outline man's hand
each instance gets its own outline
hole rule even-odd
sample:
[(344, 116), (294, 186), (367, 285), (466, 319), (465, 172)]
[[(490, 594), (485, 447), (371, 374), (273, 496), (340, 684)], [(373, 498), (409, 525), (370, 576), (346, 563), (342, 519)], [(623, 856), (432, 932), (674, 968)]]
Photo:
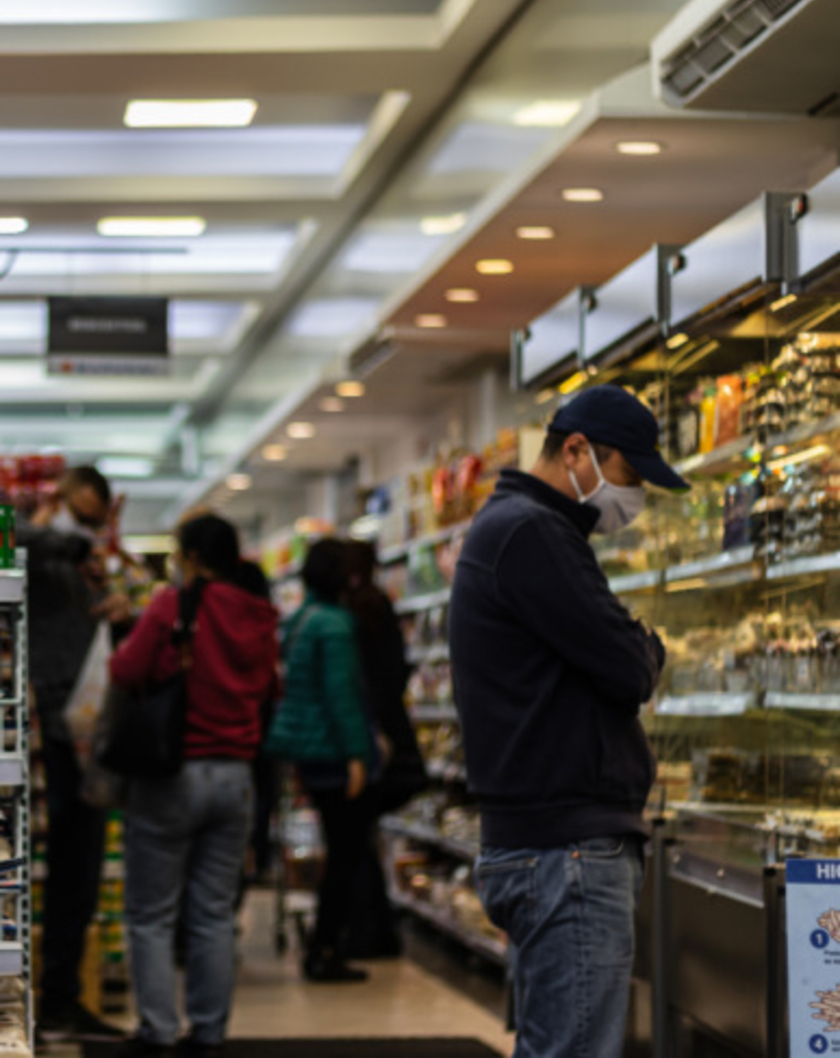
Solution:
[(346, 795), (349, 800), (357, 799), (362, 793), (365, 787), (367, 776), (367, 770), (363, 761), (359, 759), (353, 759), (348, 762), (348, 781), (346, 789)]
[(113, 624), (120, 624), (131, 620), (134, 615), (131, 600), (125, 593), (118, 592), (110, 594), (92, 610), (92, 615), (103, 617)]

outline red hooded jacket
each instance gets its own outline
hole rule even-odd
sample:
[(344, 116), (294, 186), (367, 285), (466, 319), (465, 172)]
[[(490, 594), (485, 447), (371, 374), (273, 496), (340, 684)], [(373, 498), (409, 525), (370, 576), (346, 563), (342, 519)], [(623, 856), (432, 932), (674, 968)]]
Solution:
[[(204, 588), (194, 629), (191, 666), (187, 676), (188, 706), (185, 754), (188, 758), (215, 757), (253, 758), (261, 740), (260, 709), (270, 695), (276, 695), (278, 686), (277, 669), (278, 658), (277, 613), (271, 603), (226, 582), (210, 582)], [(129, 687), (162, 682), (174, 676), (180, 667), (180, 654), (170, 641), (178, 610), (178, 589), (168, 588), (155, 597), (127, 639), (115, 650), (110, 663), (111, 677), (116, 684)]]

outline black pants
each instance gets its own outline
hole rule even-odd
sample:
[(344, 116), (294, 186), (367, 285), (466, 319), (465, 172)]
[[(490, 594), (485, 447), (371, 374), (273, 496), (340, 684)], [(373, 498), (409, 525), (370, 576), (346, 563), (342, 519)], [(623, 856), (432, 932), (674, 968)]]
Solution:
[(349, 800), (343, 789), (310, 790), (310, 796), (320, 815), (327, 853), (325, 871), (319, 891), (318, 911), (312, 941), (315, 950), (338, 949), (343, 935), (350, 925), (353, 891), (352, 884), (365, 853), (369, 821), (368, 811), (363, 798)]
[(83, 955), (86, 931), (96, 911), (104, 843), (106, 812), (86, 805), (79, 796), (82, 777), (72, 745), (45, 738), (42, 752), (46, 776), (49, 825), (46, 859), (48, 874), (44, 894), (44, 919), (42, 949), (41, 1012), (58, 1015), (77, 1001), (80, 993), (79, 970)]

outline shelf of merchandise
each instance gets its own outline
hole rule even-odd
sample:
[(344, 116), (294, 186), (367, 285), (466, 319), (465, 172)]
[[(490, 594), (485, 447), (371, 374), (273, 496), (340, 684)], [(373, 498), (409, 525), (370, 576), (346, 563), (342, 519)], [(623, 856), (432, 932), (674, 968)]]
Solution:
[(414, 552), (443, 543), (447, 542), (460, 533), (466, 531), (470, 524), (469, 519), (403, 543), (389, 546), (381, 549), (378, 556), (380, 565), (392, 564), (405, 558)]
[(457, 722), (459, 718), (455, 706), (451, 704), (440, 705), (433, 703), (423, 703), (409, 707), (409, 717), (416, 722)]
[(444, 662), (449, 660), (449, 648), (447, 644), (437, 644), (430, 646), (418, 646), (409, 648), (407, 655), (407, 659), (410, 664), (418, 664)]
[(467, 782), (467, 775), (465, 766), (452, 762), (431, 760), (426, 762), (426, 767), (428, 775), (432, 778), (452, 782)]
[(744, 583), (761, 579), (763, 575), (762, 565), (754, 558), (754, 546), (746, 545), (696, 560), (667, 568), (664, 572), (664, 580), (666, 585), (699, 578), (724, 578), (727, 584)]
[(840, 693), (783, 692), (773, 691), (768, 691), (765, 696), (764, 705), (769, 708), (807, 709), (826, 711), (840, 711)]
[(477, 845), (447, 837), (434, 827), (420, 823), (411, 822), (394, 815), (386, 815), (380, 821), (380, 827), (387, 833), (438, 848), (456, 858), (468, 863), (472, 863), (480, 851)]
[(419, 612), (441, 606), (446, 605), (450, 599), (451, 591), (450, 586), (426, 594), (411, 596), (397, 600), (394, 605), (395, 612), (399, 615)]
[(452, 919), (450, 915), (422, 902), (397, 891), (391, 891), (390, 898), (395, 905), (410, 912), (427, 921), (441, 932), (450, 936), (472, 951), (502, 966), (507, 965), (507, 948), (503, 943), (467, 929)]
[(656, 714), (664, 716), (697, 717), (730, 716), (742, 715), (757, 705), (757, 697), (753, 691), (746, 692), (701, 692), (684, 695), (667, 695), (658, 702), (655, 709)]

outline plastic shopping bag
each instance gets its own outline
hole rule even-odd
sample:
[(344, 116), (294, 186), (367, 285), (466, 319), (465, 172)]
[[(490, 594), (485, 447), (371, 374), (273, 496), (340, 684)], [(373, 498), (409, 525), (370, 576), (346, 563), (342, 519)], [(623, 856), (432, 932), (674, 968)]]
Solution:
[(111, 652), (110, 632), (107, 622), (100, 622), (92, 641), (86, 658), (64, 710), (64, 718), (71, 736), (80, 766), (85, 769), (92, 757), (94, 736), (98, 718), (104, 704), (109, 682), (109, 660)]

